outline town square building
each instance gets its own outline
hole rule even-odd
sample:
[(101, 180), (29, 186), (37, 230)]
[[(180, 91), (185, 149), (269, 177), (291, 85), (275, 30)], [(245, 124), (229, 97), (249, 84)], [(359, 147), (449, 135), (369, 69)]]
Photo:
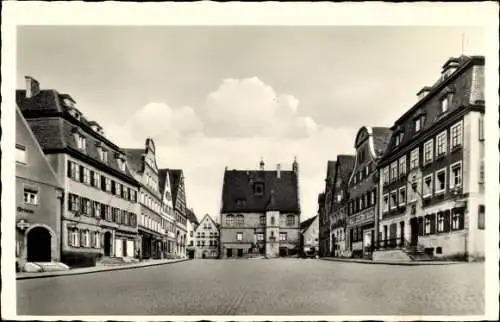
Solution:
[(375, 226), (377, 195), (377, 190), (378, 186), (376, 178), (376, 166), (379, 159), (384, 154), (391, 136), (391, 129), (383, 127), (368, 127), (366, 126), (359, 129), (355, 139), (355, 163), (348, 182), (349, 196), (349, 212), (347, 220), (347, 243), (346, 247), (353, 257), (366, 257), (371, 255), (372, 249), (375, 244), (375, 236), (376, 230)]
[(485, 201), (484, 196), (484, 111), (485, 107), (484, 94), (484, 57), (476, 56), (463, 56), (456, 58), (451, 58), (444, 64), (438, 81), (431, 86), (425, 87), (418, 92), (418, 102), (399, 118), (392, 127), (393, 132), (388, 151), (379, 162), (381, 197), (379, 208), (379, 245), (382, 250), (398, 248), (405, 250), (420, 250), (435, 257), (452, 258), (459, 258), (471, 260), (484, 258)]
[(331, 245), (330, 222), (330, 218), (334, 184), (333, 180), (335, 176), (335, 170), (336, 168), (335, 161), (327, 161), (327, 171), (325, 181), (325, 189), (322, 198), (325, 199), (321, 201), (321, 205), (319, 207), (319, 250), (320, 256), (329, 256), (331, 252)]
[(220, 236), (221, 258), (244, 257), (254, 254), (260, 254), (270, 258), (280, 256), (286, 256), (298, 253), (300, 240), (299, 236), (300, 228), (299, 175), (298, 164), (295, 159), (290, 170), (282, 170), (279, 164), (275, 170), (264, 170), (264, 161), (260, 162), (259, 170), (225, 170), (222, 191), (222, 201), (220, 219)]
[(184, 175), (183, 170), (177, 169), (167, 169), (169, 174), (169, 178), (171, 186), (172, 196), (175, 219), (175, 233), (176, 247), (174, 251), (175, 255), (183, 258), (187, 256), (186, 251), (188, 229), (186, 200)]
[(187, 232), (188, 230), (186, 246), (187, 257), (190, 258), (195, 258), (196, 249), (195, 244), (196, 246), (196, 240), (195, 233), (197, 229), (199, 226), (199, 222), (193, 210), (188, 208), (187, 210), (186, 208), (187, 220)]
[(16, 262), (20, 270), (26, 262), (58, 262), (60, 258), (60, 245), (61, 215), (63, 196), (63, 190), (56, 174), (49, 163), (28, 124), (22, 115), (20, 109), (16, 107), (16, 133), (15, 142), (16, 150), (15, 154), (16, 162), (16, 194)]
[(26, 77), (26, 90), (16, 90), (16, 98), (17, 104), (50, 164), (64, 190), (63, 208), (61, 212), (60, 243), (61, 261), (71, 266), (91, 266), (104, 257), (134, 257), (137, 245), (137, 215), (139, 208), (137, 197), (139, 184), (133, 177), (128, 168), (124, 151), (105, 137), (102, 127), (96, 122), (87, 120), (76, 107), (76, 103), (70, 95), (62, 94), (55, 90), (41, 90), (38, 81), (31, 77)]
[(219, 258), (219, 226), (212, 218), (209, 214), (206, 214), (200, 222), (195, 231), (195, 258), (207, 259), (210, 258)]
[(176, 225), (175, 221), (176, 216), (173, 203), (172, 186), (170, 182), (170, 175), (168, 169), (161, 169), (158, 171), (159, 183), (159, 189), (162, 196), (162, 201), (161, 214), (164, 219), (164, 227), (165, 231), (166, 241), (165, 253), (167, 258), (174, 258), (176, 253)]
[(335, 173), (333, 195), (331, 209), (331, 217), (330, 222), (331, 226), (330, 230), (331, 234), (331, 255), (337, 257), (345, 257), (347, 234), (347, 221), (349, 209), (349, 188), (348, 183), (355, 164), (355, 155), (338, 155), (335, 166), (336, 166)]
[(300, 254), (312, 254), (316, 253), (319, 249), (319, 217), (320, 216), (316, 215), (306, 220), (300, 224)]

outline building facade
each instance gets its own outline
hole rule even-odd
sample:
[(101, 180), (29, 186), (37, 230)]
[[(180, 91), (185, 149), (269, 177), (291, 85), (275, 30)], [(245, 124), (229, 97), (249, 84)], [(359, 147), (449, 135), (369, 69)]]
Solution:
[(389, 150), (379, 163), (380, 178), (379, 183), (382, 192), (379, 213), (379, 246), (384, 249), (413, 247), (437, 257), (475, 259), (484, 257), (484, 229), (485, 221), (484, 180), (484, 57), (475, 56), (471, 57), (462, 56), (458, 58), (450, 58), (444, 65), (438, 81), (432, 86), (423, 88), (418, 94), (419, 101), (395, 122)]
[(315, 254), (319, 249), (320, 244), (319, 241), (319, 231), (320, 227), (319, 222), (319, 217), (320, 216), (316, 215), (301, 223), (300, 227), (301, 233), (300, 242), (301, 240), (300, 247), (300, 252), (303, 254)]
[(190, 258), (195, 258), (196, 252), (196, 240), (195, 233), (199, 225), (199, 222), (193, 210), (194, 209), (188, 209), (186, 210), (187, 214), (187, 232), (188, 230), (186, 246), (187, 257)]
[(138, 223), (138, 231), (140, 242), (140, 247), (138, 250), (138, 254), (141, 259), (160, 259), (165, 257), (166, 249), (166, 220), (162, 214), (162, 195), (160, 191), (158, 168), (155, 154), (156, 150), (154, 142), (151, 138), (147, 138), (145, 143), (145, 147), (141, 149), (124, 149), (134, 178), (140, 183), (139, 195), (140, 211)]
[(200, 222), (195, 231), (195, 258), (207, 259), (210, 258), (219, 258), (219, 231), (217, 223), (213, 220), (209, 214), (206, 214)]
[(323, 199), (322, 205), (319, 212), (320, 216), (319, 221), (319, 252), (320, 256), (331, 256), (331, 244), (330, 219), (331, 209), (333, 194), (335, 171), (336, 167), (335, 165), (336, 161), (328, 161), (327, 166), (327, 172), (325, 180), (324, 201)]
[(335, 257), (346, 257), (347, 226), (347, 222), (349, 210), (349, 188), (348, 183), (355, 164), (355, 155), (337, 155), (333, 194), (331, 209), (331, 230), (331, 247), (332, 251), (331, 255)]
[(16, 108), (16, 205), (16, 263), (20, 269), (27, 262), (58, 262), (60, 258), (61, 215), (63, 196), (63, 190), (58, 179), (19, 108)]
[(260, 254), (269, 257), (286, 256), (298, 253), (300, 240), (299, 236), (300, 228), (300, 210), (298, 172), (298, 162), (294, 160), (291, 171), (283, 171), (279, 164), (276, 170), (268, 171), (264, 170), (264, 161), (260, 162), (260, 170), (225, 170), (222, 192), (222, 202), (220, 222), (220, 236), (221, 258), (243, 257)]
[(139, 210), (137, 199), (139, 184), (133, 177), (127, 165), (125, 154), (121, 149), (105, 137), (102, 127), (95, 121), (88, 121), (76, 107), (76, 103), (68, 94), (61, 94), (55, 90), (40, 90), (39, 83), (31, 77), (26, 77), (27, 90), (16, 90), (17, 103), (42, 149), (64, 190), (63, 209), (61, 215), (61, 261), (71, 266), (91, 266), (104, 257), (133, 257), (137, 246), (137, 214)]
[(175, 220), (176, 216), (173, 203), (172, 186), (170, 180), (170, 175), (168, 169), (160, 169), (158, 172), (160, 193), (162, 196), (162, 201), (161, 214), (164, 220), (164, 227), (166, 240), (165, 255), (168, 258), (175, 258), (177, 245), (176, 238), (176, 232), (177, 230)]
[(376, 238), (375, 218), (377, 198), (377, 174), (376, 170), (377, 162), (384, 153), (391, 136), (391, 129), (383, 127), (361, 127), (357, 134), (355, 141), (355, 163), (348, 184), (350, 205), (347, 221), (347, 250), (351, 252), (351, 257), (366, 257), (371, 255)]
[(168, 169), (170, 183), (171, 183), (175, 219), (176, 231), (176, 248), (174, 252), (177, 257), (183, 258), (187, 256), (186, 251), (187, 236), (188, 232), (186, 200), (184, 180), (184, 175), (182, 170), (176, 169)]

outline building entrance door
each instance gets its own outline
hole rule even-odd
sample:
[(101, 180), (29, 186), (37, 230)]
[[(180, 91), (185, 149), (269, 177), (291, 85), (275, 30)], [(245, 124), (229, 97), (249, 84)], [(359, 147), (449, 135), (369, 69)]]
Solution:
[(227, 257), (232, 257), (232, 250), (233, 249), (229, 248), (227, 250)]
[(242, 257), (243, 255), (243, 249), (238, 249), (237, 251), (237, 255), (238, 257)]
[(27, 238), (27, 258), (28, 262), (51, 262), (51, 236), (49, 232), (46, 228), (40, 227), (35, 227), (29, 231)]
[(410, 245), (412, 246), (416, 246), (418, 243), (418, 221), (416, 217), (415, 217), (410, 220)]
[(104, 235), (104, 256), (111, 256), (111, 243), (112, 241), (111, 234), (110, 232), (106, 232)]

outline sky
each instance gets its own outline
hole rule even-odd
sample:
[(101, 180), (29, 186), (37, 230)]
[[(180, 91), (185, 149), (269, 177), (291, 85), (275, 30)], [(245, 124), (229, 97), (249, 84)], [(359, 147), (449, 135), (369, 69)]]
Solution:
[(24, 76), (29, 75), (37, 79), (43, 89), (54, 89), (71, 95), (77, 103), (77, 107), (88, 119), (96, 121), (103, 126), (106, 137), (123, 148), (142, 148), (148, 136), (156, 142), (158, 167), (181, 168), (184, 172), (188, 207), (193, 208), (199, 220), (206, 213), (218, 218), (224, 169), (257, 169), (261, 157), (267, 169), (275, 169), (278, 162), (283, 170), (290, 170), (295, 156), (299, 164), (300, 195), (303, 221), (317, 213), (317, 195), (324, 190), (327, 161), (336, 159), (337, 154), (353, 154), (355, 135), (361, 126), (391, 126), (397, 118), (416, 103), (416, 94), (423, 86), (431, 85), (438, 79), (442, 64), (450, 57), (466, 54), (483, 54), (486, 47), (482, 28), (460, 27), (289, 26), (212, 26), (208, 27), (198, 26), (74, 26), (18, 27), (17, 42), (17, 88), (24, 88)]

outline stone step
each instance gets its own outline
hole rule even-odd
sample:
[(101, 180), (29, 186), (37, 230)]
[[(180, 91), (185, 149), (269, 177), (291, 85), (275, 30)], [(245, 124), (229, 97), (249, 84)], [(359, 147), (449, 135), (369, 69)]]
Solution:
[(47, 272), (62, 271), (66, 271), (70, 269), (71, 268), (63, 263), (57, 262), (28, 262), (23, 265), (22, 271), (25, 272)]

